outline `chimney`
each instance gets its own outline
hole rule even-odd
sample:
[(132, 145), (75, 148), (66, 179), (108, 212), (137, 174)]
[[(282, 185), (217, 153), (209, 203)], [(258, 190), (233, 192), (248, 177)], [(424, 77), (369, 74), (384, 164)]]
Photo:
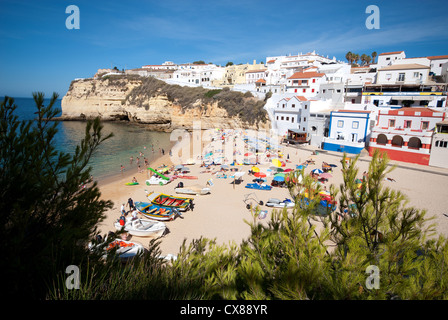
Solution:
[(256, 65), (256, 60), (254, 58), (253, 63), (253, 65)]

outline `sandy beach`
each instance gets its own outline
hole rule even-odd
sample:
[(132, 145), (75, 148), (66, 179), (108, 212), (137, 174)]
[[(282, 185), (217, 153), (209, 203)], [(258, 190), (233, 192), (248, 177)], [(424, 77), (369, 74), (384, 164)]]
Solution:
[[(277, 198), (281, 200), (290, 197), (287, 188), (273, 187), (271, 191), (248, 189), (244, 186), (256, 178), (247, 174), (253, 165), (237, 165), (238, 171), (246, 171), (240, 184), (233, 184), (233, 179), (218, 178), (211, 173), (202, 173), (205, 169), (200, 166), (200, 160), (193, 165), (186, 165), (191, 171), (189, 175), (197, 176), (198, 180), (190, 180), (178, 178), (163, 186), (155, 185), (147, 186), (144, 181), (149, 178), (148, 170), (138, 173), (136, 167), (127, 169), (124, 173), (114, 178), (99, 182), (102, 198), (114, 201), (114, 207), (107, 212), (107, 217), (98, 228), (103, 234), (115, 230), (113, 223), (120, 217), (120, 208), (122, 203), (126, 204), (129, 197), (136, 201), (147, 201), (145, 191), (183, 196), (175, 193), (174, 189), (181, 180), (185, 186), (198, 185), (205, 186), (207, 181), (212, 177), (213, 183), (211, 194), (187, 196), (194, 198), (195, 205), (193, 211), (189, 210), (172, 221), (165, 222), (170, 232), (162, 238), (160, 248), (163, 254), (177, 254), (184, 239), (189, 243), (194, 239), (202, 237), (216, 239), (218, 244), (238, 244), (249, 236), (250, 228), (244, 220), (251, 220), (252, 216), (245, 203), (246, 198), (258, 200), (265, 202), (270, 198)], [(390, 161), (390, 165), (398, 165), (388, 176), (396, 181), (384, 181), (384, 185), (388, 186), (393, 189), (402, 191), (408, 198), (410, 206), (427, 210), (427, 217), (434, 217), (434, 221), (438, 233), (448, 237), (448, 210), (446, 206), (448, 178), (448, 169), (440, 168)], [(326, 184), (328, 190), (331, 184), (338, 187), (342, 182), (341, 164), (342, 154), (323, 151), (310, 146), (303, 146), (297, 147), (281, 145), (285, 160), (289, 155), (289, 161), (283, 169), (289, 168), (293, 169), (305, 160), (313, 158), (316, 163), (308, 166), (305, 170), (305, 174), (316, 168), (321, 168), (323, 161), (338, 165), (333, 169), (332, 176)], [(370, 159), (369, 155), (362, 155), (358, 162), (359, 174), (361, 179), (363, 171), (367, 171)], [(167, 153), (149, 165), (155, 169), (164, 164), (169, 166), (173, 165)], [(268, 172), (267, 184), (271, 184), (272, 178), (268, 173), (269, 164), (262, 164), (258, 166), (262, 172)], [(135, 237), (131, 239), (146, 246), (151, 238), (143, 237)], [(262, 222), (269, 220), (272, 209), (264, 205), (260, 208), (268, 212), (266, 218), (258, 221)], [(130, 182), (134, 176), (138, 181), (140, 185), (126, 186), (125, 182)], [(218, 165), (211, 168), (215, 171), (221, 169)], [(318, 155), (313, 155), (313, 151), (317, 151)]]

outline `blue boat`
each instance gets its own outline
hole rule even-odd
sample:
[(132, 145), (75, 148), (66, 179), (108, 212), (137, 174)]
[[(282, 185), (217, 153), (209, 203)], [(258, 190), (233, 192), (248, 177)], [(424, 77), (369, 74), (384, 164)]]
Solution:
[(251, 189), (264, 190), (268, 190), (268, 191), (272, 189), (272, 186), (271, 186), (264, 184), (253, 183), (249, 183), (244, 187)]
[(138, 211), (143, 215), (148, 218), (156, 220), (167, 221), (173, 220), (179, 213), (176, 208), (170, 208), (153, 204), (149, 202), (135, 202), (135, 206)]

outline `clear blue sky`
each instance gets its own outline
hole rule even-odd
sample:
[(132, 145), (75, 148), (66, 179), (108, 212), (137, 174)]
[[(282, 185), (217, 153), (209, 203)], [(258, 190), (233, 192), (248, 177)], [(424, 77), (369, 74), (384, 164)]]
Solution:
[[(30, 97), (33, 91), (42, 91), (48, 96), (57, 91), (62, 98), (73, 79), (93, 76), (98, 68), (116, 67), (121, 68), (135, 68), (147, 64), (160, 64), (166, 61), (183, 63), (201, 60), (223, 65), (227, 62), (244, 63), (256, 60), (265, 62), (266, 56), (293, 54), (315, 50), (318, 54), (345, 60), (345, 52), (366, 53), (405, 50), (407, 57), (448, 54), (448, 20), (446, 16), (448, 1), (378, 1), (372, 0), (345, 1), (331, 0), (309, 1), (219, 0), (200, 0), (126, 1), (0, 0), (0, 96)], [(68, 30), (64, 24), (68, 16), (65, 12), (66, 7), (72, 4), (78, 6), (80, 11), (80, 30)], [(368, 30), (364, 23), (369, 15), (365, 13), (366, 7), (373, 4), (380, 8), (380, 30)]]

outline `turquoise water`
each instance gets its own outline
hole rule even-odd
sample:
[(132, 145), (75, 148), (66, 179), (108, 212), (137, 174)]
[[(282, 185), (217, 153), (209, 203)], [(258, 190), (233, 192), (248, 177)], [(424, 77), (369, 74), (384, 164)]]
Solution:
[[(170, 133), (150, 131), (144, 128), (130, 124), (122, 123), (104, 122), (103, 135), (113, 132), (114, 136), (103, 143), (97, 150), (93, 156), (90, 163), (95, 180), (100, 180), (121, 174), (121, 165), (125, 166), (125, 171), (137, 171), (136, 157), (141, 158), (140, 165), (144, 168), (144, 161), (140, 153), (141, 151), (150, 163), (161, 156), (159, 149), (164, 149), (167, 155), (171, 146)], [(83, 139), (85, 130), (86, 123), (79, 121), (61, 121), (56, 123), (58, 124), (58, 132), (55, 138), (55, 148), (59, 151), (65, 152), (73, 154), (77, 145)], [(14, 113), (22, 120), (31, 120), (35, 119), (36, 107), (32, 98), (15, 98), (15, 103), (18, 107)], [(61, 110), (61, 100), (59, 99), (56, 104), (57, 109)], [(133, 156), (134, 160), (132, 165), (130, 165), (130, 157)], [(154, 147), (154, 154), (152, 151), (152, 144)]]

